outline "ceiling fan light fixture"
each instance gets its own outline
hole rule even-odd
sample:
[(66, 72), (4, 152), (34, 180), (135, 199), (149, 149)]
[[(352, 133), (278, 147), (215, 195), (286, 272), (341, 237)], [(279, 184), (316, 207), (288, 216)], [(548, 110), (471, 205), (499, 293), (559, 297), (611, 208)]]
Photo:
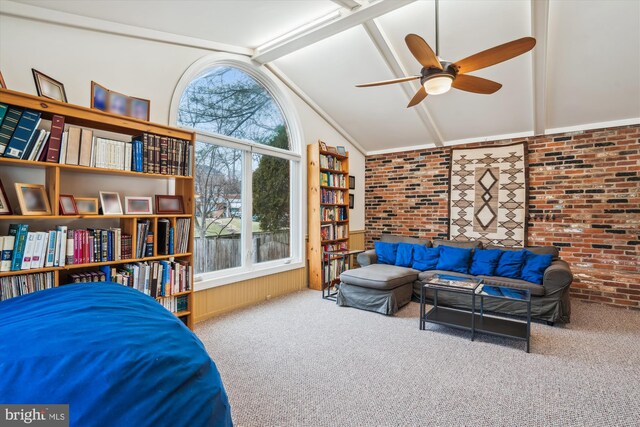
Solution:
[(447, 92), (451, 89), (453, 81), (453, 76), (446, 74), (441, 74), (432, 77), (428, 79), (424, 82), (424, 86), (427, 94), (432, 95), (436, 95), (443, 94)]

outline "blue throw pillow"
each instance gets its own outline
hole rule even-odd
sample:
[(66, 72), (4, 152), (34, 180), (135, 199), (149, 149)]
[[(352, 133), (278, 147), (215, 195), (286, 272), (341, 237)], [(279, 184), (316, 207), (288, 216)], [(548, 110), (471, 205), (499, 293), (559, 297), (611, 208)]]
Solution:
[(521, 278), (526, 281), (538, 284), (542, 284), (544, 272), (551, 264), (553, 259), (553, 256), (549, 254), (541, 255), (535, 254), (525, 249), (526, 257), (521, 274)]
[(396, 260), (398, 245), (398, 243), (379, 242), (375, 242), (374, 246), (377, 257), (377, 262), (381, 264), (387, 264), (394, 265)]
[(413, 255), (415, 248), (420, 246), (420, 245), (404, 243), (400, 242), (398, 246), (395, 262), (395, 266), (407, 267), (411, 267), (413, 259)]
[(424, 246), (414, 247), (413, 257), (413, 261), (412, 268), (418, 270), (423, 271), (436, 269), (438, 262), (440, 253), (439, 248), (428, 248)]
[(525, 250), (519, 251), (504, 251), (500, 258), (497, 266), (494, 275), (497, 276), (519, 279), (521, 278), (521, 271), (526, 255)]
[(496, 249), (485, 250), (477, 249), (474, 251), (472, 263), (468, 272), (473, 275), (478, 275), (493, 276), (503, 251)]
[(439, 246), (438, 249), (440, 249), (439, 258), (436, 268), (438, 270), (454, 271), (467, 274), (468, 271), (472, 253), (472, 249), (468, 249), (446, 246)]

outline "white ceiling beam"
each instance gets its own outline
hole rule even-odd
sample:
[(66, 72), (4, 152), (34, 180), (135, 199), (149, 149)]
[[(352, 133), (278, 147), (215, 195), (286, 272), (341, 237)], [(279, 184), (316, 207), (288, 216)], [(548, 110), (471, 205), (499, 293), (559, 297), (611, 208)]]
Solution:
[(363, 5), (354, 0), (331, 0), (332, 2), (337, 4), (340, 6), (350, 10), (354, 9)]
[(338, 18), (313, 28), (310, 28), (299, 34), (293, 33), (292, 36), (278, 42), (266, 48), (258, 48), (252, 58), (255, 61), (260, 64), (271, 62), (281, 57), (311, 45), (317, 42), (342, 32), (409, 4), (417, 0), (380, 0), (375, 2), (366, 4), (358, 8), (351, 11), (343, 11)]
[(547, 98), (546, 94), (547, 80), (547, 47), (549, 15), (549, 0), (531, 0), (532, 35), (536, 40), (536, 45), (532, 53), (533, 75), (533, 127), (534, 135), (543, 135), (546, 131), (546, 108)]
[[(363, 24), (367, 33), (390, 69), (396, 78), (404, 77), (416, 74), (408, 72), (402, 64), (397, 54), (380, 27), (373, 21), (368, 21)], [(437, 146), (443, 146), (443, 138), (430, 113), (424, 102), (410, 109), (417, 114), (431, 136), (432, 142)], [(412, 99), (416, 92), (420, 89), (420, 85), (418, 81), (399, 84), (402, 89), (405, 93), (408, 101)]]

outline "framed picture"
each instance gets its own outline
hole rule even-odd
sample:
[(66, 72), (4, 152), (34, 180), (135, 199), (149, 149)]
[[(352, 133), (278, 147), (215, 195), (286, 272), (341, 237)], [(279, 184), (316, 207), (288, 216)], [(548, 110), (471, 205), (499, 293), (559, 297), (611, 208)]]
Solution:
[(8, 198), (5, 191), (4, 187), (1, 181), (0, 182), (0, 215), (12, 215), (12, 210), (9, 204)]
[(108, 112), (120, 115), (127, 115), (128, 96), (113, 91), (109, 91), (108, 93), (107, 110)]
[(129, 104), (130, 102), (129, 111), (129, 116), (137, 119), (142, 120), (149, 121), (150, 109), (150, 101), (148, 100), (133, 97), (129, 97)]
[(180, 214), (184, 213), (184, 209), (182, 196), (176, 195), (155, 195), (156, 213), (159, 214)]
[(85, 215), (98, 215), (98, 198), (81, 198), (79, 197), (74, 199), (77, 207), (78, 214)]
[(15, 183), (16, 192), (22, 215), (51, 215), (51, 209), (44, 185), (23, 183)]
[(7, 87), (5, 81), (1, 72), (0, 73), (0, 88), (6, 89)]
[(354, 209), (354, 196), (353, 194), (349, 194), (349, 209)]
[(338, 154), (342, 156), (346, 156), (346, 150), (344, 146), (337, 146), (337, 150)]
[(65, 90), (63, 84), (57, 81), (34, 69), (32, 69), (38, 96), (40, 96), (63, 102), (68, 102)]
[(78, 213), (76, 202), (73, 195), (65, 195), (61, 194), (59, 199), (60, 215), (77, 215)]
[(107, 111), (108, 109), (109, 90), (93, 81), (91, 83), (91, 108), (97, 109), (103, 111)]
[(355, 176), (349, 176), (349, 184), (348, 188), (351, 189), (355, 189)]
[(125, 214), (135, 214), (148, 215), (153, 214), (152, 201), (152, 197), (133, 197), (125, 196)]
[(100, 201), (102, 209), (104, 215), (122, 215), (123, 213), (119, 193), (115, 192), (110, 192), (100, 191)]
[(336, 147), (332, 146), (327, 146), (327, 150), (328, 152), (337, 154), (337, 150)]
[(325, 142), (319, 141), (320, 147), (321, 150), (323, 151), (327, 151), (327, 146)]

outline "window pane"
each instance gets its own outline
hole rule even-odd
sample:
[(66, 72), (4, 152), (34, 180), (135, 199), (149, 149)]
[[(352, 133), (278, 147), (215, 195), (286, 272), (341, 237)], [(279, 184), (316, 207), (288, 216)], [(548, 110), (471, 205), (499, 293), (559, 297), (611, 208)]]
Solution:
[(253, 262), (265, 262), (290, 257), (290, 161), (283, 159), (266, 155), (253, 154), (252, 161), (253, 177), (252, 181), (253, 191)]
[[(190, 83), (181, 99), (178, 112), (178, 124), (184, 126), (268, 145), (278, 141), (282, 145), (278, 148), (290, 149), (286, 129), (286, 123), (278, 105), (267, 90), (251, 76), (236, 68), (224, 66), (220, 66), (212, 69), (206, 74)], [(284, 139), (276, 140), (280, 128), (284, 129)]]
[(195, 181), (196, 200), (195, 243), (195, 274), (237, 267), (241, 265), (241, 244), (242, 224), (241, 215), (242, 205), (241, 201), (242, 177), (242, 151), (205, 143), (197, 142), (195, 160), (196, 164)]

